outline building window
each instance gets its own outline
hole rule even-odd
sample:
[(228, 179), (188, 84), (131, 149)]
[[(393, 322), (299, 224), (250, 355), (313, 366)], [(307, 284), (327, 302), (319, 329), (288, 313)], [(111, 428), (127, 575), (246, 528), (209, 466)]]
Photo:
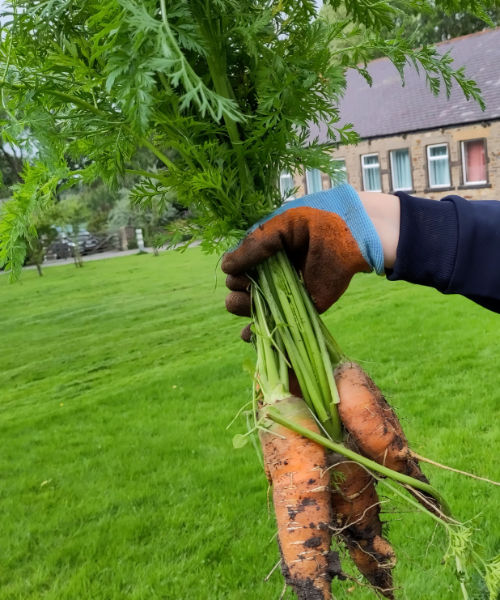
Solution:
[(362, 156), (362, 164), (363, 186), (365, 191), (369, 191), (378, 192), (382, 191), (381, 184), (380, 167), (378, 154), (368, 154)]
[(317, 169), (306, 170), (306, 179), (307, 193), (310, 194), (318, 192), (322, 190), (321, 172)]
[(346, 163), (344, 159), (334, 159), (335, 167), (335, 175), (330, 178), (331, 184), (332, 187), (340, 185), (348, 182), (347, 174)]
[(428, 168), (429, 176), (429, 186), (432, 188), (447, 187), (451, 186), (450, 176), (449, 161), (448, 144), (437, 144), (428, 146), (427, 147)]
[(280, 190), (283, 201), (294, 199), (293, 192), (295, 186), (293, 178), (291, 174), (287, 172), (282, 172), (280, 176)]
[(486, 184), (487, 182), (485, 141), (481, 139), (479, 140), (464, 141), (460, 144), (462, 145), (462, 162), (463, 168), (464, 184)]
[(412, 190), (412, 177), (409, 150), (407, 149), (398, 149), (390, 152), (390, 157), (392, 180), (392, 188), (394, 191), (403, 190)]

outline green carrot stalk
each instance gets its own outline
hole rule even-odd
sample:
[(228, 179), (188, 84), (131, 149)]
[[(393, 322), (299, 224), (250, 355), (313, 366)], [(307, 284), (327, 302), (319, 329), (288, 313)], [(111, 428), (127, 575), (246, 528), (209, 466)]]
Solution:
[[(303, 343), (301, 339), (297, 337), (297, 329), (292, 330), (287, 326), (285, 317), (272, 283), (272, 275), (268, 274), (266, 265), (263, 265), (259, 271), (259, 285), (264, 295), (275, 324), (277, 332), (281, 339), (290, 359), (307, 403), (317, 411), (319, 417), (324, 421), (328, 420), (328, 415), (324, 408), (321, 398), (321, 393), (310, 366), (310, 362), (307, 354), (304, 350)], [(258, 294), (258, 289), (253, 285), (253, 295)]]
[[(311, 302), (305, 302), (301, 283), (296, 272), (291, 266), (285, 255), (281, 253), (271, 258), (258, 268), (260, 285), (269, 299), (269, 307), (277, 325), (284, 345), (303, 391), (321, 424), (333, 439), (342, 440), (342, 430), (339, 417), (335, 405), (338, 401), (338, 394), (333, 377), (332, 365), (318, 320), (317, 312)], [(286, 330), (290, 335), (282, 334)]]

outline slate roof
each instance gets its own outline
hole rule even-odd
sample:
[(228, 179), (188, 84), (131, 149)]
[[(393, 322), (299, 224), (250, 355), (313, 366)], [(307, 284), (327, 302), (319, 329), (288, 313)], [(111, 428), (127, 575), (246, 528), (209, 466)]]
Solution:
[[(419, 75), (413, 67), (407, 66), (405, 70), (405, 87), (401, 86), (400, 76), (388, 59), (377, 59), (368, 64), (368, 70), (374, 80), (371, 88), (357, 71), (350, 70), (347, 75), (347, 89), (340, 106), (341, 125), (351, 122), (358, 133), (363, 139), (438, 128), (445, 126), (491, 120), (500, 118), (500, 27), (460, 37), (437, 44), (438, 51), (444, 53), (449, 50), (454, 60), (454, 69), (465, 64), (467, 76), (476, 80), (486, 102), (486, 111), (482, 111), (476, 102), (466, 100), (459, 87), (454, 84), (449, 101), (444, 90), (436, 98), (430, 91), (425, 81), (425, 75)], [(325, 141), (323, 128), (312, 127), (310, 136)]]

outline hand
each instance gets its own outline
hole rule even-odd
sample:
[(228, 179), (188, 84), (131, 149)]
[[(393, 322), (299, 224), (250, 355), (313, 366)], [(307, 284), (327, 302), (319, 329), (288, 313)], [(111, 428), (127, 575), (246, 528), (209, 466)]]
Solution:
[(279, 251), (284, 250), (295, 267), (302, 275), (306, 286), (319, 312), (324, 312), (342, 295), (355, 273), (375, 271), (380, 274), (384, 272), (384, 253), (379, 236), (356, 191), (346, 183), (333, 189), (306, 196), (286, 203), (252, 228), (238, 247), (224, 256), (221, 269), (228, 275), (226, 285), (231, 291), (226, 300), (226, 306), (229, 311), (240, 316), (251, 316), (251, 311), (248, 276), (256, 266)]

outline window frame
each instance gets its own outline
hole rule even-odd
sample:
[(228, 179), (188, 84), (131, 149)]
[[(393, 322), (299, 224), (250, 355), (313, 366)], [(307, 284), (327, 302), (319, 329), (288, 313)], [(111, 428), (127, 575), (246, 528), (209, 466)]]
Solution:
[[(361, 154), (361, 166), (362, 174), (363, 190), (369, 192), (382, 192), (382, 177), (381, 168), (380, 157), (379, 153), (370, 153), (366, 154)], [(368, 190), (366, 184), (365, 169), (373, 169), (378, 167), (379, 173), (379, 180), (380, 188), (378, 189)], [(377, 156), (377, 165), (365, 165), (364, 159), (373, 156)]]
[[(344, 183), (348, 183), (348, 177), (346, 159), (344, 158), (335, 158), (334, 157), (333, 162), (339, 163), (343, 163), (343, 167), (338, 170), (345, 172), (344, 173), (345, 177), (343, 181), (336, 184), (336, 185), (340, 185)], [(329, 178), (330, 182), (330, 186), (333, 187), (333, 182), (331, 177)]]
[[(391, 181), (392, 191), (404, 191), (408, 192), (413, 190), (413, 174), (412, 167), (411, 152), (409, 147), (403, 147), (399, 148), (396, 148), (389, 150), (389, 160), (391, 175)], [(409, 159), (410, 169), (410, 176), (411, 184), (409, 188), (403, 187), (396, 187), (395, 185), (394, 176), (393, 153), (402, 150), (407, 150)]]
[[(449, 146), (448, 142), (440, 142), (442, 143), (431, 144), (426, 147), (427, 163), (427, 172), (429, 187), (429, 189), (446, 189), (452, 187), (451, 174), (450, 153)], [(431, 180), (431, 176), (430, 167), (431, 161), (436, 160), (443, 160), (445, 156), (433, 157), (430, 156), (430, 148), (441, 147), (443, 146), (446, 147), (447, 152), (446, 156), (447, 161), (448, 165), (448, 183), (436, 185), (432, 185)]]
[(281, 195), (283, 202), (289, 201), (295, 199), (295, 194), (292, 194), (285, 196), (284, 189), (282, 184), (282, 180), (285, 178), (290, 178), (293, 184), (291, 188), (289, 189), (294, 190), (296, 187), (293, 176), (292, 174), (286, 171), (284, 171), (280, 173), (279, 180), (279, 186)]
[[(474, 186), (487, 185), (489, 180), (488, 177), (488, 171), (487, 166), (488, 160), (486, 140), (485, 138), (473, 138), (473, 139), (460, 140), (460, 145), (462, 168), (462, 180), (464, 186)], [(465, 144), (471, 142), (477, 142), (482, 141), (485, 155), (485, 171), (486, 179), (478, 181), (467, 181), (467, 174), (466, 161)]]
[[(322, 174), (320, 170), (318, 169), (306, 169), (305, 175), (306, 183), (306, 193), (309, 194), (317, 193), (318, 192), (323, 191), (323, 187)], [(310, 188), (309, 179), (308, 175), (313, 173), (317, 172), (319, 176), (320, 188), (319, 190), (311, 191), (308, 189)]]

